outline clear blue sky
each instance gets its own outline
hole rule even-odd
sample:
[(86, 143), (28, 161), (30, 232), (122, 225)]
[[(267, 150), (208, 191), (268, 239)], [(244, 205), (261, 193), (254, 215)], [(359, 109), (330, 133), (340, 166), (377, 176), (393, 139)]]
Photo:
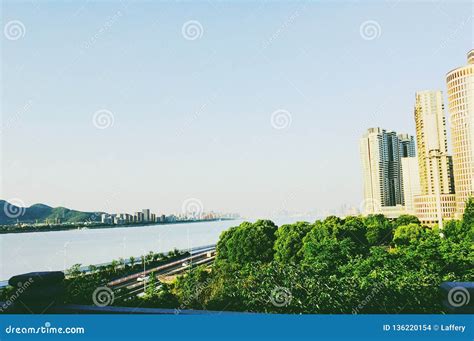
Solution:
[[(207, 210), (233, 211), (252, 216), (269, 216), (272, 212), (284, 209), (292, 211), (333, 210), (346, 203), (358, 207), (363, 196), (358, 140), (368, 127), (379, 126), (401, 132), (414, 133), (413, 106), (415, 90), (445, 89), (445, 75), (450, 69), (466, 63), (466, 53), (473, 47), (471, 2), (366, 2), (362, 1), (303, 3), (277, 2), (121, 2), (67, 1), (27, 2), (3, 1), (2, 28), (15, 19), (25, 26), (19, 38), (11, 40), (2, 35), (2, 199), (20, 198), (27, 206), (38, 202), (84, 210), (133, 211), (146, 207), (163, 213), (178, 212), (186, 198), (198, 198)], [(113, 113), (114, 123), (105, 129), (96, 129), (92, 116), (101, 108)], [(289, 111), (292, 125), (276, 130), (271, 123), (272, 113), (280, 109)], [(184, 39), (182, 25), (191, 20), (198, 21), (203, 29), (195, 40)], [(360, 34), (361, 24), (369, 20), (377, 23), (375, 40)]]

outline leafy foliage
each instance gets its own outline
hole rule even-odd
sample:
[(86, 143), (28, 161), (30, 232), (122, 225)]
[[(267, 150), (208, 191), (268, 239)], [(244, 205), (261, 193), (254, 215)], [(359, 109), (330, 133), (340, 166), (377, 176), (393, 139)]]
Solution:
[[(201, 270), (179, 277), (174, 292), (178, 298), (181, 306), (200, 309), (281, 313), (439, 313), (443, 311), (438, 289), (442, 281), (470, 281), (474, 279), (472, 242), (474, 215), (474, 209), (467, 209), (467, 215), (473, 214), (472, 220), (446, 222), (444, 231), (423, 227), (417, 218), (412, 216), (401, 216), (393, 222), (381, 215), (341, 219), (333, 216), (312, 224), (301, 222), (282, 226), (276, 230), (271, 222), (244, 223), (223, 233), (217, 247), (218, 257), (211, 270)], [(282, 304), (276, 304), (271, 295), (281, 289), (286, 296)], [(274, 229), (275, 239), (269, 234)], [(269, 257), (274, 250), (274, 257)], [(474, 206), (473, 201), (467, 205)]]
[(274, 223), (268, 220), (259, 220), (254, 223), (245, 222), (236, 228), (232, 228), (228, 231), (224, 232), (217, 246), (219, 260), (226, 259), (232, 262), (245, 263), (259, 261), (271, 261), (274, 256), (273, 246), (276, 238), (275, 234), (277, 227)]
[(274, 247), (275, 253), (275, 259), (277, 262), (286, 263), (299, 261), (302, 258), (301, 249), (303, 245), (303, 239), (306, 235), (311, 229), (312, 225), (306, 222), (299, 222), (295, 224), (284, 225), (279, 228), (276, 232), (276, 239)]

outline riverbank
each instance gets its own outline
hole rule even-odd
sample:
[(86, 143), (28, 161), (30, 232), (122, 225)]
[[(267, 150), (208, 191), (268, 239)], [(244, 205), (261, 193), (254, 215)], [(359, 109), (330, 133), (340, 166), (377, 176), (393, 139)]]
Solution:
[(39, 232), (49, 232), (90, 229), (101, 229), (124, 228), (137, 227), (152, 226), (169, 225), (195, 223), (237, 220), (232, 218), (218, 218), (216, 219), (190, 220), (183, 221), (161, 222), (138, 223), (118, 224), (88, 223), (65, 224), (37, 225), (26, 225), (22, 226), (14, 225), (0, 225), (0, 234), (24, 233)]

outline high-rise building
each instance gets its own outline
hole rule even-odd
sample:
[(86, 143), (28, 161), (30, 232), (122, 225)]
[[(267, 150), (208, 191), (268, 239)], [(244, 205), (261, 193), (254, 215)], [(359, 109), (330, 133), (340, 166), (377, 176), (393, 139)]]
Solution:
[(465, 203), (470, 196), (474, 196), (474, 49), (468, 53), (468, 64), (455, 69), (449, 72), (446, 77), (448, 101), (450, 114), (451, 136), (453, 148), (453, 162), (454, 178), (456, 193), (456, 207), (457, 215), (460, 216), (464, 211)]
[(404, 200), (407, 214), (415, 215), (414, 201), (414, 197), (421, 194), (421, 189), (419, 173), (418, 158), (416, 157), (402, 157), (402, 174), (403, 180)]
[(414, 157), (416, 154), (415, 140), (414, 137), (408, 134), (399, 134), (398, 136), (400, 143), (400, 151), (401, 157)]
[(143, 221), (145, 222), (149, 222), (151, 220), (150, 209), (142, 209), (143, 217)]
[(364, 203), (361, 209), (364, 214), (379, 213), (383, 213), (385, 207), (401, 207), (404, 205), (403, 182), (401, 162), (401, 158), (415, 156), (415, 152), (414, 137), (407, 135), (399, 135), (395, 132), (391, 131), (388, 132), (381, 128), (370, 128), (367, 132), (360, 140), (360, 153), (362, 162), (364, 177)]
[(134, 218), (134, 222), (143, 222), (144, 220), (144, 216), (143, 212), (135, 212)]
[(416, 126), (417, 143), (418, 153), (419, 173), (421, 189), (421, 195), (414, 197), (415, 214), (423, 223), (431, 225), (437, 223), (441, 228), (443, 219), (454, 217), (455, 210), (454, 181), (453, 174), (452, 159), (448, 152), (448, 146), (446, 130), (446, 119), (444, 111), (443, 97), (441, 91), (421, 91), (416, 93), (414, 114)]
[(416, 98), (414, 114), (415, 118), (420, 177), (422, 195), (435, 194), (439, 191), (442, 194), (447, 194), (454, 193), (454, 183), (452, 171), (452, 158), (448, 154), (448, 147), (446, 131), (446, 120), (444, 112), (444, 108), (443, 99), (441, 91), (422, 91), (416, 93)]

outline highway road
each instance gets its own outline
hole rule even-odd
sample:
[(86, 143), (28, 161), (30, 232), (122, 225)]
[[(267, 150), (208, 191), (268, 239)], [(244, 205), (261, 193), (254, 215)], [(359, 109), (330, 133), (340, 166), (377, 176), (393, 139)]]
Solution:
[(215, 247), (211, 247), (202, 252), (202, 250), (181, 259), (168, 262), (159, 266), (155, 267), (116, 279), (107, 283), (107, 286), (114, 291), (121, 290), (120, 294), (115, 299), (121, 299), (138, 295), (144, 292), (150, 275), (154, 273), (157, 279), (166, 275), (176, 275), (184, 272), (195, 266), (212, 263), (215, 259)]

